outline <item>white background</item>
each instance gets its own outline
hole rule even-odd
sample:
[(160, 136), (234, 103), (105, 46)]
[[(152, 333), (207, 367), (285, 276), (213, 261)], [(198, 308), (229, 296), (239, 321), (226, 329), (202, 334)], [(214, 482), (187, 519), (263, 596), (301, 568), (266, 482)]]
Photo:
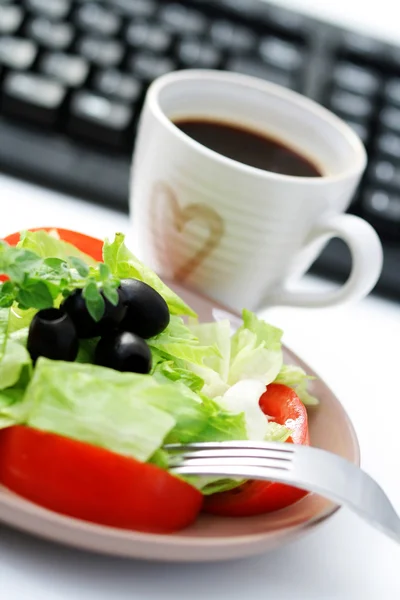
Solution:
[[(153, 600), (242, 598), (252, 600), (393, 600), (400, 597), (400, 548), (344, 508), (327, 523), (300, 540), (269, 554), (232, 563), (209, 565), (165, 565), (110, 559), (56, 546), (0, 526), (0, 598), (10, 600)], [(358, 305), (334, 310), (316, 310), (274, 309), (265, 316), (285, 329), (285, 342), (315, 368), (338, 395), (352, 419), (360, 441), (363, 467), (380, 482), (400, 512), (400, 390), (399, 386), (400, 356), (400, 305), (369, 297)], [(125, 216), (0, 176), (0, 205), (2, 209), (0, 236), (25, 227), (55, 225), (80, 229), (101, 237), (122, 230), (129, 233), (129, 222)], [(292, 5), (377, 34), (385, 38), (397, 40), (400, 6), (393, 0), (380, 0), (368, 8), (369, 3), (356, 0), (280, 0), (281, 4)], [(323, 282), (308, 279), (306, 285), (325, 286)]]
[(395, 0), (282, 0), (270, 0), (276, 4), (284, 6), (303, 12), (312, 16), (316, 16), (330, 21), (339, 25), (350, 27), (362, 33), (376, 36), (388, 41), (399, 43), (399, 32), (400, 4)]

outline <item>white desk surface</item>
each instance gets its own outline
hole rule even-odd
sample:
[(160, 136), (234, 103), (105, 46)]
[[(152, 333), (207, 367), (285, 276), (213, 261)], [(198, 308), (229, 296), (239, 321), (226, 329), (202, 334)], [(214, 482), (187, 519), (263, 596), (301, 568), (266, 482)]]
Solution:
[(290, 8), (311, 16), (327, 20), (340, 26), (347, 27), (366, 35), (371, 35), (386, 41), (399, 44), (399, 30), (398, 26), (400, 15), (400, 4), (394, 0), (373, 0), (369, 2), (362, 0), (266, 0), (276, 4)]
[[(0, 526), (0, 598), (6, 600), (220, 600), (224, 598), (245, 598), (251, 600), (378, 600), (400, 599), (400, 548), (367, 525), (347, 510), (342, 509), (336, 516), (306, 537), (269, 554), (231, 563), (204, 565), (163, 565), (108, 558), (61, 547)], [(400, 513), (400, 392), (398, 375), (400, 368), (400, 305), (369, 297), (355, 307), (324, 310), (273, 309), (266, 315), (271, 321), (285, 329), (285, 342), (314, 367), (339, 396), (355, 426), (360, 441), (363, 467), (380, 482)], [(110, 235), (119, 230), (129, 233), (129, 219), (123, 215), (85, 203), (0, 175), (0, 203), (2, 210), (0, 236), (28, 227), (52, 225), (83, 230), (99, 237)], [(307, 285), (323, 286), (324, 282), (308, 279)]]

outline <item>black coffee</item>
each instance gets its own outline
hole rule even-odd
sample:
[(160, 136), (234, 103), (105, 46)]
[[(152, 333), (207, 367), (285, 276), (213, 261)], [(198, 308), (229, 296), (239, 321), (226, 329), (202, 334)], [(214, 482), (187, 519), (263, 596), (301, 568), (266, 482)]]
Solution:
[(175, 121), (175, 125), (182, 131), (196, 141), (208, 148), (224, 156), (244, 164), (267, 171), (287, 175), (301, 177), (321, 177), (322, 173), (312, 162), (283, 143), (260, 133), (242, 128), (233, 124), (192, 118), (194, 119), (183, 119)]

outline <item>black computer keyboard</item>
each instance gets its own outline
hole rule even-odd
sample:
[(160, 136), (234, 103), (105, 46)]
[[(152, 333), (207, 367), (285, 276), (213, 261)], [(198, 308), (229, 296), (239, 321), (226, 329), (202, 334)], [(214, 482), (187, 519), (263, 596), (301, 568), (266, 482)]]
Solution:
[[(400, 48), (324, 23), (258, 0), (188, 0), (179, 2), (158, 0), (0, 0), (0, 169), (121, 210), (128, 210), (128, 182), (135, 127), (147, 86), (156, 77), (169, 71), (184, 68), (209, 68), (236, 71), (267, 79), (301, 92), (328, 107), (351, 125), (361, 137), (368, 151), (370, 162), (350, 211), (367, 219), (378, 231), (384, 244), (385, 258), (384, 270), (376, 290), (400, 299)], [(345, 279), (350, 269), (349, 252), (341, 241), (333, 240), (313, 267), (314, 271), (339, 280)]]

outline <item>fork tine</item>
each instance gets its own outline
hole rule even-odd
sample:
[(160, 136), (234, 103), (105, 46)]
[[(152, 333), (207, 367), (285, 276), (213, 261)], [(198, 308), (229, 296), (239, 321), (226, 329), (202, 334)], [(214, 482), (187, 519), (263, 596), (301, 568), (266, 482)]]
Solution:
[(218, 448), (214, 449), (197, 449), (179, 452), (174, 452), (171, 456), (184, 460), (191, 459), (195, 459), (195, 460), (212, 458), (221, 459), (246, 459), (248, 464), (253, 459), (273, 460), (283, 463), (291, 463), (293, 458), (293, 454), (282, 452), (276, 449), (271, 450), (265, 449), (243, 449)]
[(173, 444), (163, 447), (170, 452), (170, 466), (174, 467), (183, 465), (188, 466), (201, 465), (208, 466), (209, 463), (203, 463), (204, 460), (213, 460), (217, 462), (218, 466), (254, 466), (290, 469), (294, 454), (294, 447), (287, 450), (286, 444), (272, 443), (260, 443), (238, 442), (214, 443), (210, 442), (208, 443), (202, 443), (182, 445)]
[(229, 456), (198, 456), (195, 454), (191, 456), (185, 455), (181, 457), (174, 457), (171, 464), (174, 464), (174, 458), (176, 466), (205, 467), (209, 466), (226, 467), (246, 467), (250, 468), (257, 467), (265, 467), (286, 470), (291, 470), (292, 466), (292, 461), (265, 457), (255, 457), (251, 458), (247, 457)]
[(209, 442), (178, 444), (168, 444), (163, 447), (166, 451), (179, 453), (192, 451), (213, 450), (217, 450), (219, 454), (223, 450), (240, 450), (240, 456), (243, 456), (243, 453), (251, 450), (258, 451), (269, 451), (279, 453), (286, 455), (294, 455), (297, 445), (277, 442), (261, 442), (241, 441)]
[[(275, 481), (283, 483), (288, 483), (287, 470), (281, 468), (249, 466), (226, 466), (210, 461), (202, 465), (197, 464), (193, 465), (188, 465), (184, 463), (180, 466), (170, 468), (170, 471), (178, 475), (215, 476), (239, 480), (252, 480)], [(295, 484), (295, 486), (305, 489), (310, 489), (301, 485)]]

